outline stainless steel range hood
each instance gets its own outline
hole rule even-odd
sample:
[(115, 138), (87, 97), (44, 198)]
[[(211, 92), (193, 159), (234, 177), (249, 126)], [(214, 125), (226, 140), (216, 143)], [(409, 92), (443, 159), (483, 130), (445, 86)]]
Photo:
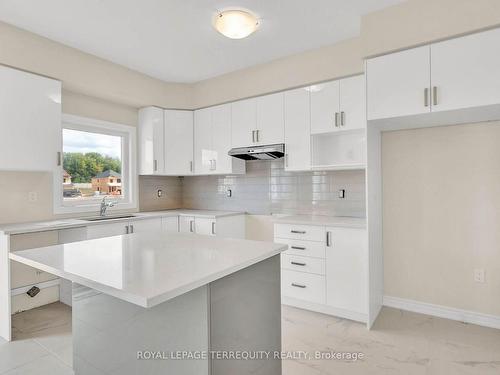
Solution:
[(228, 153), (229, 155), (240, 159), (247, 160), (268, 160), (277, 159), (283, 157), (285, 153), (285, 144), (272, 144), (274, 145), (257, 146), (249, 147), (235, 148), (231, 149)]

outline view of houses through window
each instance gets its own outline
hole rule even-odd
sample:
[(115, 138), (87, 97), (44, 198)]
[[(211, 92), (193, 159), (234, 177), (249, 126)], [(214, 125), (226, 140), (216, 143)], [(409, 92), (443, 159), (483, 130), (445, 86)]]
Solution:
[(105, 196), (116, 198), (122, 198), (122, 137), (118, 136), (70, 129), (63, 129), (63, 174), (62, 178), (63, 186), (63, 197), (65, 201), (100, 199)]

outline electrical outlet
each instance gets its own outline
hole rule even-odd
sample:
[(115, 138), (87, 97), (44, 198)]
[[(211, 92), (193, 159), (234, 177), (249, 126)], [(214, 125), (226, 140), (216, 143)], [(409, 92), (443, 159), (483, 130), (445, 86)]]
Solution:
[(226, 196), (228, 197), (232, 197), (232, 191), (231, 189), (227, 189), (226, 192)]
[(163, 193), (161, 189), (158, 189), (157, 192), (157, 197), (160, 198), (162, 197)]
[(344, 199), (345, 197), (345, 189), (339, 189), (338, 192), (338, 196), (340, 199)]
[(37, 192), (33, 192), (33, 191), (28, 193), (28, 201), (31, 202), (36, 202), (38, 200), (38, 196)]
[(484, 283), (485, 281), (485, 270), (483, 269), (474, 269), (474, 281), (480, 283)]

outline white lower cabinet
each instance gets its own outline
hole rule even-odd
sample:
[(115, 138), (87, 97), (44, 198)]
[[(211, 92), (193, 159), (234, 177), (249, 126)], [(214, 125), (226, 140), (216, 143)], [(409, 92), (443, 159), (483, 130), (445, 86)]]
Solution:
[(179, 232), (186, 233), (190, 232), (194, 233), (195, 231), (194, 227), (195, 217), (193, 216), (180, 216), (179, 219)]
[(163, 231), (168, 232), (179, 232), (179, 220), (178, 216), (173, 216), (169, 217), (164, 217), (160, 220), (162, 220), (162, 227)]
[(367, 237), (365, 229), (308, 225), (286, 224), (275, 224), (275, 242), (287, 244), (290, 248), (281, 254), (282, 284), (282, 302), (285, 304), (359, 321), (366, 322), (367, 312)]
[(129, 220), (129, 233), (136, 233), (149, 232), (153, 231), (160, 232), (162, 231), (162, 218), (149, 218), (151, 219)]
[(197, 234), (208, 235), (216, 235), (216, 221), (215, 219), (207, 218), (196, 217), (195, 220), (195, 231)]
[(107, 237), (125, 234), (127, 234), (128, 222), (119, 222), (115, 223), (110, 223), (90, 225), (87, 228), (87, 239), (94, 239)]

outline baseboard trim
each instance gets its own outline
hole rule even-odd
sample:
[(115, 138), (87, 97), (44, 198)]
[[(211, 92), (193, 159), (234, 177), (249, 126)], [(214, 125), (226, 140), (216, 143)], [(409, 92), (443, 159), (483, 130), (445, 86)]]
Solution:
[(290, 297), (282, 296), (282, 304), (291, 306), (303, 309), (321, 313), (334, 316), (351, 320), (363, 323), (367, 323), (367, 314), (365, 314), (353, 311), (337, 308), (330, 306), (306, 301)]
[(482, 313), (433, 304), (402, 298), (389, 296), (384, 296), (383, 301), (383, 305), (389, 307), (443, 318), (486, 327), (500, 329), (500, 316), (491, 315)]

